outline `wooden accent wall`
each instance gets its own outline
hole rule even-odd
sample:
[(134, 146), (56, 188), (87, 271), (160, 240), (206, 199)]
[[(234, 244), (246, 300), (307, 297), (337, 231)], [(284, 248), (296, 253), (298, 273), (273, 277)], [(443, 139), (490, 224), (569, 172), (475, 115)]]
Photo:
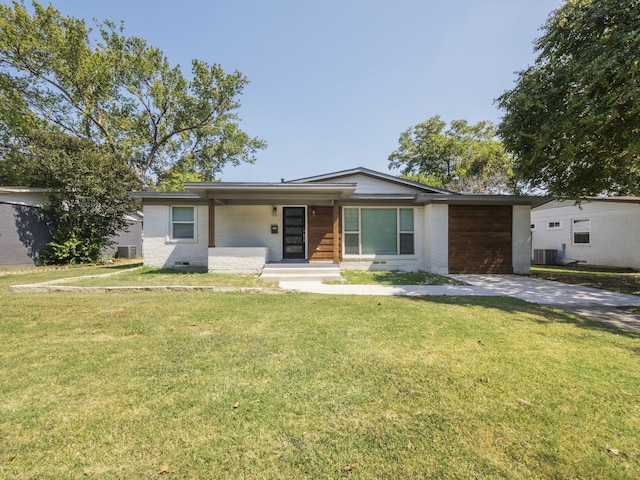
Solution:
[[(334, 206), (319, 206), (315, 207), (316, 214), (313, 216), (313, 206), (307, 208), (307, 227), (308, 259), (311, 261), (331, 261), (336, 262), (334, 251), (337, 244), (338, 250), (336, 251), (340, 252), (340, 237), (338, 233), (337, 240), (334, 234)], [(337, 208), (338, 222), (341, 209)], [(341, 258), (336, 259), (339, 262)]]
[(512, 258), (512, 226), (513, 220), (512, 206), (449, 205), (448, 255), (449, 273), (513, 273)]
[(332, 207), (333, 225), (333, 236), (335, 240), (333, 243), (333, 263), (337, 264), (341, 263), (342, 259), (342, 245), (341, 228), (340, 230), (341, 222), (341, 208), (334, 199)]

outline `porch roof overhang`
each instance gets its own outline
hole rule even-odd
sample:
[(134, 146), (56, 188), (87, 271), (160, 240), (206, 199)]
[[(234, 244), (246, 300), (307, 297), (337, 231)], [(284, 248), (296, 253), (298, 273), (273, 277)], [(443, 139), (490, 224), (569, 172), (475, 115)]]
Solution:
[(349, 198), (356, 190), (358, 184), (352, 183), (295, 184), (279, 183), (248, 183), (215, 182), (211, 183), (185, 183), (185, 189), (201, 198), (211, 199), (222, 205), (261, 205), (284, 204), (308, 204), (329, 205), (334, 201)]

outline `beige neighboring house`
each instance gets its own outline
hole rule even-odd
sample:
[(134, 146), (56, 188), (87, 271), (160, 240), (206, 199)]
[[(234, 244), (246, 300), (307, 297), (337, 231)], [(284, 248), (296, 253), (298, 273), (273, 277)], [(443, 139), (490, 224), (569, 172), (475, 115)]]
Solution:
[[(0, 186), (0, 267), (19, 267), (41, 265), (40, 253), (51, 240), (50, 232), (46, 224), (41, 220), (40, 210), (47, 199), (47, 189), (9, 186)], [(141, 216), (133, 214), (128, 217), (131, 226), (128, 232), (122, 232), (114, 238), (116, 243), (105, 251), (105, 255), (115, 255), (119, 253), (122, 257), (125, 251), (130, 256), (140, 256), (142, 252), (142, 220)]]
[(640, 269), (640, 197), (595, 197), (586, 199), (580, 205), (576, 205), (574, 201), (558, 199), (548, 200), (534, 207), (531, 213), (531, 226), (533, 253), (533, 262), (539, 264), (564, 264), (576, 262), (593, 265)]
[(425, 270), (436, 273), (529, 273), (531, 248), (530, 217), (531, 197), (464, 195), (424, 185), (364, 168), (353, 169), (278, 183), (238, 183), (234, 182), (186, 183), (184, 192), (132, 192), (133, 197), (142, 199), (144, 207), (144, 264), (152, 267), (202, 269), (212, 272), (260, 272), (267, 263), (320, 262), (336, 264), (345, 269)]

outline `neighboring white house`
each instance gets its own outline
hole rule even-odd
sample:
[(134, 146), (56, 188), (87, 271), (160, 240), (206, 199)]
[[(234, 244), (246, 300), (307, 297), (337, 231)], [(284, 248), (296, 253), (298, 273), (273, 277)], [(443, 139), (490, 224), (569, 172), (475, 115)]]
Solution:
[(131, 195), (142, 199), (144, 207), (144, 262), (147, 266), (206, 269), (211, 272), (258, 272), (269, 262), (331, 262), (344, 268), (375, 269), (425, 270), (436, 273), (528, 273), (530, 269), (530, 197), (463, 195), (362, 168), (348, 170), (291, 181), (274, 183), (236, 183), (232, 182), (186, 183), (184, 192), (138, 192)]
[(547, 252), (545, 260), (545, 250), (555, 251), (556, 263), (568, 263), (577, 262), (596, 265), (640, 269), (640, 197), (603, 197), (587, 199), (579, 205), (570, 200), (550, 200), (533, 208), (531, 212), (531, 227), (534, 263), (553, 263), (553, 252)]

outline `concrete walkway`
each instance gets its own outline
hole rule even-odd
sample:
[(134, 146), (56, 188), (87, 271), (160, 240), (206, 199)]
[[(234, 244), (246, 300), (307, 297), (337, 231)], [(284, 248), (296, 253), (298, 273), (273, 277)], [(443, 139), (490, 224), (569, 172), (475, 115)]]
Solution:
[(449, 275), (453, 278), (467, 284), (463, 286), (400, 286), (323, 284), (319, 282), (280, 282), (280, 288), (312, 293), (337, 295), (416, 296), (444, 295), (451, 296), (510, 296), (530, 302), (551, 306), (569, 311), (579, 315), (606, 322), (624, 328), (640, 332), (640, 316), (620, 309), (619, 307), (640, 306), (640, 296), (619, 293), (592, 288), (518, 275)]

